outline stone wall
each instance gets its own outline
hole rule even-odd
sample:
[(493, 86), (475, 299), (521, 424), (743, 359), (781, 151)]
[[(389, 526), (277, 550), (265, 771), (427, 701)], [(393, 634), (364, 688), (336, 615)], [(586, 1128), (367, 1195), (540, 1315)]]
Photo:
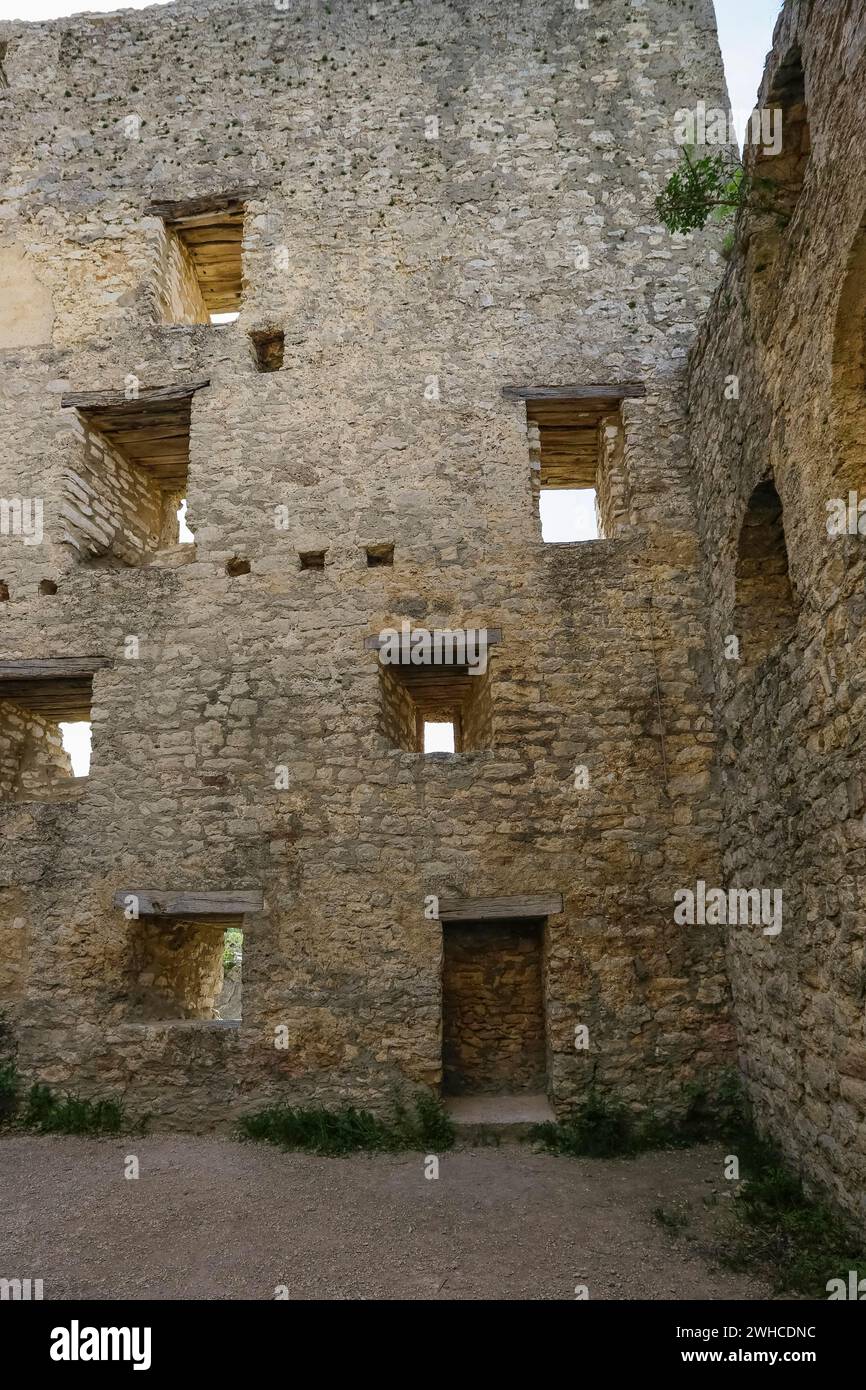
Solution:
[[(783, 129), (783, 158), (811, 147), (791, 221), (782, 229), (753, 214), (740, 219), (737, 245), (691, 360), (690, 413), (698, 512), (704, 544), (724, 802), (723, 875), (726, 883), (783, 891), (783, 927), (776, 938), (744, 926), (729, 929), (728, 949), (741, 1061), (760, 1121), (798, 1165), (852, 1210), (866, 1214), (866, 836), (864, 535), (828, 535), (828, 502), (865, 486), (863, 439), (866, 426), (866, 287), (862, 279), (866, 194), (866, 15), (861, 4), (810, 5), (789, 1), (778, 24), (761, 97), (768, 102), (783, 68), (800, 49), (811, 140), (803, 138), (801, 107)], [(783, 511), (772, 544), (753, 545), (768, 473), (772, 476)], [(730, 636), (742, 638), (739, 660), (731, 659)]]
[[(393, 1091), (442, 1085), (442, 926), (424, 915), (426, 897), (561, 892), (565, 911), (549, 919), (545, 980), (549, 1095), (561, 1112), (598, 1084), (638, 1107), (680, 1107), (690, 1082), (712, 1084), (733, 1054), (721, 934), (673, 926), (674, 888), (718, 875), (719, 806), (698, 521), (685, 411), (685, 355), (721, 271), (719, 232), (672, 241), (658, 224), (652, 201), (680, 155), (670, 128), (676, 108), (725, 94), (710, 0), (601, 0), (583, 13), (565, 0), (383, 3), (370, 12), (346, 0), (315, 7), (182, 0), (167, 8), (2, 27), (10, 86), (0, 96), (6, 232), (51, 293), (54, 316), (40, 345), (20, 345), (0, 358), (0, 493), (45, 497), (44, 545), (1, 538), (8, 589), (0, 656), (108, 655), (93, 684), (93, 772), (75, 805), (1, 807), (0, 916), (23, 921), (27, 988), (11, 1002), (23, 1072), (88, 1093), (115, 1090), (166, 1126), (220, 1126), (268, 1100), (388, 1105)], [(87, 565), (63, 542), (60, 515), (71, 438), (63, 391), (121, 390), (130, 371), (147, 387), (209, 378), (193, 399), (187, 500), (197, 545), (181, 567)], [(261, 888), (265, 908), (244, 918), (244, 1012), (238, 1028), (203, 1019), (137, 1021), (130, 994), (131, 937), (113, 894), (133, 886), (203, 890)], [(504, 386), (637, 383), (647, 394), (623, 403), (622, 507), (615, 537), (585, 544), (543, 545), (534, 508), (526, 409)], [(487, 693), (490, 747), (433, 759), (399, 746), (385, 731), (379, 662), (365, 639), (406, 619), (418, 627), (500, 627)], [(244, 298), (236, 325), (163, 324), (159, 298), (160, 232), (146, 210), (156, 200), (229, 195), (245, 188)], [(282, 369), (258, 372), (248, 335), (277, 327), (286, 333)], [(368, 566), (369, 544), (394, 545), (393, 565)], [(300, 554), (326, 550), (325, 569), (302, 569)], [(589, 1027), (590, 1050), (575, 1049), (576, 1025)]]

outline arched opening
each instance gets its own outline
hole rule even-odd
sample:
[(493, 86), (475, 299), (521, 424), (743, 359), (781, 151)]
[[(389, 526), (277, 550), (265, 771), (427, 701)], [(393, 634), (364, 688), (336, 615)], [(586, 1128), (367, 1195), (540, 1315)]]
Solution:
[(835, 326), (833, 357), (833, 393), (838, 454), (837, 473), (842, 496), (849, 488), (866, 494), (866, 218), (864, 218), (848, 258)]
[(787, 551), (783, 527), (782, 504), (772, 478), (767, 478), (758, 484), (751, 495), (740, 532), (736, 570), (735, 633), (739, 641), (739, 671), (750, 674), (794, 627), (796, 619), (796, 606), (789, 576)]

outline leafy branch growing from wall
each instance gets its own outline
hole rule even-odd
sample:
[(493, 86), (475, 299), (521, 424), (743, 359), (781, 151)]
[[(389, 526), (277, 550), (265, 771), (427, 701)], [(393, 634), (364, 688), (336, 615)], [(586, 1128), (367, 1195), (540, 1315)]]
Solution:
[(686, 233), (703, 228), (710, 219), (721, 221), (744, 206), (755, 212), (772, 214), (784, 219), (784, 212), (773, 196), (775, 186), (771, 180), (757, 178), (748, 172), (740, 159), (725, 151), (695, 159), (694, 147), (685, 146), (683, 150), (681, 163), (656, 199), (656, 211), (669, 232)]

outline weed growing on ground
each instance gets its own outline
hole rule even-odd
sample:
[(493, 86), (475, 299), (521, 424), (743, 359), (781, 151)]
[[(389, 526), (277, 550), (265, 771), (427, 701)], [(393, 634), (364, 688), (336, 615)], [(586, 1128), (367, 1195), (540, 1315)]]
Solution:
[[(728, 1206), (723, 1241), (714, 1254), (729, 1269), (756, 1273), (770, 1279), (776, 1293), (786, 1292), (826, 1299), (828, 1280), (840, 1278), (846, 1283), (849, 1269), (866, 1275), (866, 1245), (843, 1214), (807, 1193), (801, 1177), (792, 1171), (780, 1150), (760, 1137), (736, 1076), (728, 1076), (713, 1094), (697, 1087), (688, 1095), (686, 1109), (677, 1117), (635, 1116), (624, 1104), (594, 1089), (583, 1103), (561, 1121), (535, 1126), (529, 1136), (549, 1152), (574, 1156), (631, 1158), (642, 1152), (711, 1142), (720, 1143), (739, 1161), (740, 1178), (732, 1188), (735, 1200)], [(654, 1209), (653, 1217), (673, 1234), (680, 1234), (690, 1219), (681, 1206)], [(704, 1199), (705, 1208), (718, 1206), (718, 1197)]]
[(405, 1150), (439, 1151), (452, 1147), (455, 1136), (454, 1127), (438, 1100), (427, 1092), (415, 1097), (411, 1113), (402, 1102), (395, 1102), (392, 1117), (385, 1119), (354, 1107), (337, 1110), (314, 1107), (274, 1106), (243, 1117), (238, 1126), (243, 1138), (276, 1144), (285, 1149), (307, 1151), (322, 1155), (335, 1156), (359, 1151), (394, 1152)]
[(29, 1091), (21, 1120), (24, 1128), (43, 1133), (92, 1136), (120, 1133), (129, 1126), (122, 1102), (114, 1099), (90, 1100), (68, 1093), (58, 1097), (45, 1085), (35, 1084)]
[(773, 1146), (752, 1135), (749, 1151), (740, 1155), (743, 1180), (737, 1190), (725, 1248), (719, 1251), (720, 1262), (732, 1270), (761, 1272), (770, 1279), (775, 1293), (791, 1292), (813, 1298), (828, 1298), (828, 1281), (840, 1277), (847, 1286), (849, 1270), (866, 1273), (866, 1244), (844, 1215), (820, 1199), (809, 1195), (800, 1177), (790, 1169), (781, 1153)]
[(14, 1063), (10, 1061), (0, 1062), (0, 1126), (10, 1121), (17, 1108), (20, 1083)]

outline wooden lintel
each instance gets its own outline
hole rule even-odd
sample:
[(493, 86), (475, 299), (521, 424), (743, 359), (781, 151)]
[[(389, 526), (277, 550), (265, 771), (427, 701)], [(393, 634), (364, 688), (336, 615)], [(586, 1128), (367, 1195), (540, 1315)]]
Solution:
[(210, 385), (209, 379), (201, 379), (187, 384), (174, 384), (160, 387), (140, 388), (137, 395), (132, 398), (127, 397), (124, 391), (94, 391), (71, 393), (61, 394), (61, 408), (75, 408), (80, 410), (128, 407), (132, 410), (143, 405), (187, 400), (198, 391)]
[(0, 661), (0, 681), (43, 680), (63, 679), (92, 676), (96, 671), (113, 665), (112, 659), (100, 657), (84, 658), (67, 658), (41, 659), (27, 659)]
[(144, 209), (144, 215), (161, 217), (166, 221), (176, 221), (208, 214), (220, 213), (241, 207), (245, 202), (262, 196), (262, 190), (250, 187), (242, 187), (223, 194), (176, 200), (161, 199), (150, 202)]
[(533, 387), (505, 385), (502, 389), (502, 396), (508, 399), (520, 399), (530, 401), (608, 400), (612, 402), (618, 402), (626, 398), (637, 398), (646, 396), (645, 383), (548, 386)]
[[(471, 632), (477, 636), (484, 631), (487, 646), (502, 644), (502, 629), (477, 627), (442, 629), (426, 629), (420, 627), (411, 629), (410, 636), (414, 636), (416, 632), (428, 631), (432, 634), (436, 632), (450, 632), (458, 634), (462, 632)], [(380, 635), (365, 638), (365, 650), (380, 650), (388, 641)], [(391, 630), (399, 632), (399, 628)]]
[(439, 920), (445, 922), (497, 920), (512, 918), (531, 918), (557, 914), (563, 912), (563, 900), (561, 894), (547, 893), (543, 894), (516, 895), (457, 899), (439, 899)]
[(259, 890), (227, 890), (194, 892), (186, 891), (131, 888), (117, 891), (114, 896), (114, 906), (127, 908), (130, 904), (130, 899), (134, 899), (138, 916), (232, 916), (261, 911), (263, 903), (263, 893)]

